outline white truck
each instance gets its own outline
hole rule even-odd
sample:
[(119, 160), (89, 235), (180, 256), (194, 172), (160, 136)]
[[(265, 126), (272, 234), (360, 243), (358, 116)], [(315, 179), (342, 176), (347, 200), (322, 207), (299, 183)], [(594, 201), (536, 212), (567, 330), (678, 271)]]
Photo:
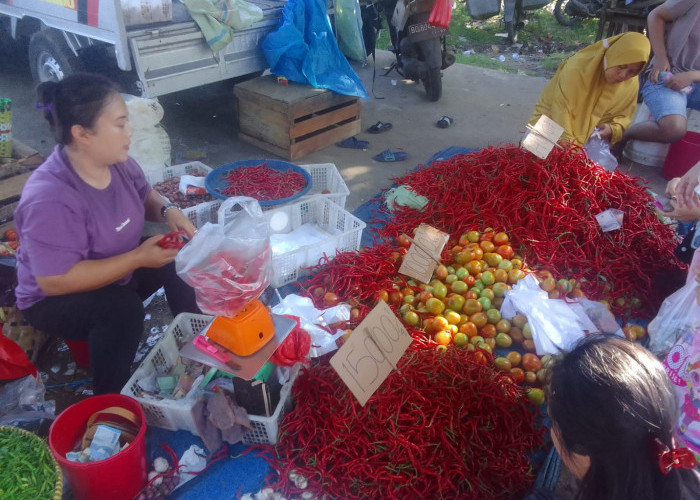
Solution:
[(8, 29), (13, 38), (28, 38), (29, 63), (34, 82), (58, 80), (74, 72), (85, 70), (105, 72), (128, 88), (132, 83), (144, 96), (153, 97), (218, 81), (260, 73), (268, 67), (260, 46), (263, 38), (278, 25), (286, 0), (247, 0), (261, 7), (265, 17), (248, 28), (234, 32), (233, 40), (223, 49), (216, 52), (211, 50), (197, 24), (193, 21), (186, 8), (179, 0), (0, 0), (0, 29)]

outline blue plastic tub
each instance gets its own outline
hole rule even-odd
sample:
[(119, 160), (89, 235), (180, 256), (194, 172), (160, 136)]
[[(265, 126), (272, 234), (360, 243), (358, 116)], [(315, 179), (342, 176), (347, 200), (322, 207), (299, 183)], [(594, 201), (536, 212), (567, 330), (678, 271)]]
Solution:
[(253, 167), (264, 164), (271, 169), (286, 172), (290, 169), (303, 175), (306, 180), (306, 186), (299, 192), (289, 197), (272, 200), (258, 200), (261, 207), (277, 205), (290, 202), (295, 200), (306, 194), (310, 189), (312, 185), (312, 179), (310, 174), (305, 170), (289, 162), (277, 160), (253, 159), (251, 160), (243, 160), (222, 165), (216, 168), (209, 173), (205, 180), (205, 186), (208, 192), (213, 196), (220, 199), (227, 199), (228, 197), (220, 192), (227, 187), (227, 183), (222, 177), (229, 172), (238, 168), (245, 167)]

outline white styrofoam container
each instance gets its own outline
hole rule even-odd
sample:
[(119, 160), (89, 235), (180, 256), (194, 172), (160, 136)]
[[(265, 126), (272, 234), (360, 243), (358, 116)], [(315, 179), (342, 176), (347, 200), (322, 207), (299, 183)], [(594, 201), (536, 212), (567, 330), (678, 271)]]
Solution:
[[(167, 374), (176, 363), (179, 356), (179, 347), (201, 332), (213, 320), (213, 316), (186, 313), (182, 313), (175, 317), (161, 340), (155, 345), (124, 387), (120, 393), (132, 397), (138, 401), (144, 410), (147, 424), (170, 430), (186, 430), (196, 435), (197, 431), (192, 410), (201, 393), (197, 387), (193, 388), (185, 398), (178, 400), (164, 399), (160, 400), (142, 395), (142, 391), (138, 385), (138, 380), (153, 373), (159, 376)], [(290, 379), (282, 386), (279, 403), (270, 417), (248, 415), (253, 428), (246, 433), (243, 439), (244, 444), (276, 444), (278, 437), (280, 423), (286, 412), (292, 408), (291, 391), (299, 370), (299, 363), (291, 371)]]
[(283, 225), (274, 228), (276, 233), (289, 233), (303, 224), (314, 223), (322, 230), (330, 234), (326, 239), (319, 243), (315, 243), (281, 254), (272, 256), (273, 276), (271, 283), (274, 288), (296, 281), (310, 273), (307, 268), (318, 264), (320, 259), (326, 256), (330, 259), (334, 258), (337, 252), (355, 251), (359, 249), (362, 231), (366, 227), (365, 223), (327, 198), (316, 196), (307, 200), (282, 206), (265, 212), (268, 222), (273, 218), (283, 221)]

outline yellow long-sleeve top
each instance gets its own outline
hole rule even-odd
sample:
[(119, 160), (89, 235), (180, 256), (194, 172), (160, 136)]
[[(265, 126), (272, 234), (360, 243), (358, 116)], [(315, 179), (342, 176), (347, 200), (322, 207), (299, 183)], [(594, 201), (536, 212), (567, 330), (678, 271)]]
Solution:
[(561, 63), (556, 72), (541, 94), (529, 122), (533, 126), (543, 113), (565, 128), (561, 141), (571, 141), (581, 146), (586, 143), (598, 125), (609, 124), (612, 130), (611, 144), (619, 141), (625, 129), (630, 125), (635, 112), (639, 83), (637, 77), (618, 83), (607, 83), (605, 76), (605, 68), (648, 61), (650, 49), (649, 41), (643, 34), (629, 32), (602, 40), (578, 52)]

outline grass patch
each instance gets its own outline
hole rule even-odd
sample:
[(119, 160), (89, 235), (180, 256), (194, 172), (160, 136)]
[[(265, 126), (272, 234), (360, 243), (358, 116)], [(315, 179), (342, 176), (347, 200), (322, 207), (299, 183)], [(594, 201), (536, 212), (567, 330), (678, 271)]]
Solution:
[(476, 53), (471, 55), (457, 54), (456, 58), (457, 63), (465, 64), (490, 69), (498, 70), (503, 72), (514, 73), (518, 71), (505, 66), (501, 62), (485, 54), (480, 54)]
[(541, 67), (548, 70), (556, 71), (560, 63), (565, 59), (570, 56), (570, 53), (555, 53), (547, 56), (540, 62)]

